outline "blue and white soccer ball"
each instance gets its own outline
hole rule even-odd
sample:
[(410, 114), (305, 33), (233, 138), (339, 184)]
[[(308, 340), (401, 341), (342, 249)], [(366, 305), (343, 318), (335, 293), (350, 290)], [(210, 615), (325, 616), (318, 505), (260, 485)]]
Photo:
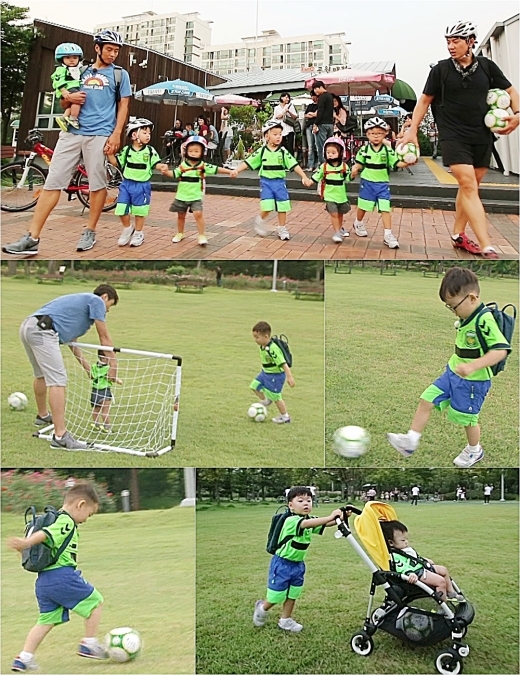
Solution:
[(20, 411), (25, 410), (28, 404), (28, 398), (24, 393), (20, 392), (14, 392), (8, 396), (8, 403), (11, 409), (16, 411)]
[(367, 430), (358, 426), (345, 426), (336, 430), (333, 437), (333, 443), (334, 451), (339, 455), (346, 458), (353, 459), (359, 458), (368, 451), (370, 443), (370, 436)]
[(260, 403), (253, 403), (248, 410), (248, 416), (256, 422), (262, 422), (266, 420), (267, 414), (266, 407)]
[(507, 123), (504, 118), (509, 116), (509, 112), (501, 108), (493, 108), (489, 110), (484, 119), (485, 124), (492, 132), (500, 130), (506, 127)]
[(114, 628), (105, 636), (105, 645), (109, 658), (113, 661), (121, 663), (134, 660), (139, 654), (142, 648), (142, 640), (140, 634), (135, 630), (129, 627)]
[(506, 110), (510, 107), (511, 100), (509, 95), (506, 91), (499, 89), (492, 89), (488, 92), (486, 101), (490, 108), (498, 108)]

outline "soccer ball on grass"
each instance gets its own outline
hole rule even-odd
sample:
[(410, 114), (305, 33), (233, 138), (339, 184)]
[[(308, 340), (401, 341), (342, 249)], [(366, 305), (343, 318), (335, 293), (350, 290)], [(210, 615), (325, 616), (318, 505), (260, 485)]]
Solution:
[(397, 155), (400, 161), (403, 161), (407, 164), (414, 164), (420, 156), (420, 152), (418, 146), (412, 143), (408, 143), (404, 144), (398, 144), (395, 149)]
[(248, 412), (248, 416), (256, 422), (261, 422), (265, 421), (267, 415), (265, 406), (260, 403), (254, 403), (249, 407)]
[(509, 113), (505, 110), (501, 108), (493, 108), (489, 110), (484, 119), (484, 123), (492, 132), (495, 131), (500, 130), (506, 127), (507, 123), (504, 118), (509, 116)]
[(511, 100), (509, 95), (506, 91), (499, 89), (490, 89), (487, 95), (486, 103), (492, 108), (497, 108), (507, 110), (510, 106)]
[(137, 631), (129, 627), (122, 627), (111, 630), (105, 637), (105, 646), (109, 657), (112, 661), (119, 662), (125, 662), (133, 660), (139, 655), (142, 647), (142, 639)]
[(370, 436), (366, 430), (358, 426), (346, 426), (340, 428), (335, 431), (333, 438), (334, 449), (337, 454), (344, 457), (353, 459), (358, 458), (367, 452), (369, 448)]
[(21, 392), (14, 392), (8, 396), (8, 404), (12, 410), (20, 411), (25, 410), (28, 404), (28, 399), (26, 395)]

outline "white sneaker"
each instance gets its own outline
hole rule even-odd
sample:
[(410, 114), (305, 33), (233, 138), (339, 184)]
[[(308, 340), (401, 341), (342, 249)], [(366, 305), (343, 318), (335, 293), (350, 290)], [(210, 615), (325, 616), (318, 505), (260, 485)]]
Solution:
[(254, 220), (254, 229), (257, 235), (261, 237), (263, 237), (267, 236), (268, 232), (263, 219), (262, 219), (260, 215), (257, 215)]
[(357, 224), (355, 220), (354, 225), (354, 229), (357, 236), (364, 237), (368, 236), (368, 233), (363, 223), (362, 222), (358, 224)]
[(124, 246), (128, 244), (131, 240), (134, 233), (134, 228), (133, 226), (129, 226), (124, 228), (118, 240), (118, 245), (120, 246)]
[(387, 439), (392, 446), (405, 457), (410, 457), (416, 449), (408, 435), (409, 434), (401, 434), (387, 433)]
[(332, 237), (333, 242), (336, 243), (342, 243), (343, 239), (342, 234), (341, 236), (340, 232), (335, 232), (333, 236)]
[(144, 233), (141, 231), (135, 231), (130, 242), (130, 246), (132, 247), (136, 247), (141, 245), (144, 241)]
[(342, 226), (339, 231), (342, 237), (346, 238), (350, 236), (350, 232), (347, 230)]
[(453, 461), (456, 466), (460, 468), (470, 468), (484, 457), (484, 452), (483, 448), (479, 444), (479, 451), (471, 453), (469, 450), (467, 445), (462, 451)]
[(390, 249), (394, 249), (399, 248), (399, 243), (396, 237), (390, 232), (389, 234), (385, 236), (383, 241), (385, 245), (387, 245)]
[(265, 407), (267, 407), (272, 404), (272, 400), (266, 398), (266, 399), (260, 401), (261, 404)]
[(253, 622), (255, 626), (260, 627), (264, 626), (268, 616), (268, 612), (265, 611), (263, 607), (263, 600), (259, 600), (255, 603), (255, 607), (253, 615)]
[(291, 417), (287, 414), (285, 415), (279, 415), (273, 418), (272, 417), (272, 422), (276, 424), (281, 424), (290, 423), (291, 421)]
[(285, 226), (279, 226), (278, 229), (278, 234), (279, 238), (283, 241), (291, 239), (290, 238), (290, 234), (288, 230)]
[(281, 629), (292, 632), (301, 632), (303, 628), (303, 625), (298, 623), (292, 618), (283, 619), (281, 618), (278, 623), (278, 625)]

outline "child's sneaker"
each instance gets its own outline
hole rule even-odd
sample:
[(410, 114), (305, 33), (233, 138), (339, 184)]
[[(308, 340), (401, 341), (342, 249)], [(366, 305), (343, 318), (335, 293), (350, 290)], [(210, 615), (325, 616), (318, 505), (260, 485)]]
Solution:
[(290, 238), (290, 234), (288, 230), (285, 226), (279, 226), (278, 229), (278, 234), (279, 238), (283, 241), (291, 239)]
[(268, 407), (272, 402), (272, 400), (266, 398), (266, 399), (260, 401), (260, 402), (264, 407)]
[(201, 234), (199, 234), (197, 238), (198, 244), (198, 245), (203, 246), (207, 245), (208, 243), (207, 237), (205, 235)]
[(78, 119), (76, 118), (69, 117), (68, 120), (68, 124), (74, 128), (76, 129), (80, 129), (80, 125)]
[(255, 216), (254, 224), (254, 228), (255, 232), (258, 236), (263, 237), (267, 236), (268, 232), (263, 220), (260, 215)]
[(172, 238), (172, 242), (174, 243), (178, 243), (182, 241), (184, 239), (185, 235), (184, 233), (179, 232)]
[(268, 612), (265, 611), (263, 607), (263, 600), (259, 600), (255, 603), (255, 607), (253, 615), (253, 622), (255, 626), (260, 627), (264, 626), (268, 616)]
[(354, 229), (357, 236), (363, 237), (367, 237), (368, 233), (363, 223), (364, 222), (357, 223), (355, 220), (354, 225)]
[(85, 644), (85, 640), (82, 640), (79, 645), (78, 649), (77, 654), (83, 657), (101, 660), (104, 660), (108, 658), (108, 654), (105, 648), (97, 641), (92, 644)]
[(64, 132), (68, 132), (68, 127), (67, 118), (63, 117), (58, 117), (54, 119), (56, 120), (56, 122), (61, 130)]
[(392, 446), (405, 457), (410, 457), (416, 449), (417, 446), (414, 447), (414, 444), (407, 434), (403, 434), (387, 433), (387, 439)]
[(346, 238), (350, 236), (350, 232), (347, 230), (342, 226), (339, 231), (342, 237)]
[(288, 618), (284, 619), (282, 618), (278, 621), (278, 625), (281, 629), (292, 632), (301, 632), (303, 628), (303, 625), (298, 623), (292, 618)]
[(337, 233), (336, 231), (332, 237), (333, 242), (336, 243), (342, 243), (343, 239), (343, 238), (339, 231)]
[(107, 434), (111, 433), (112, 429), (112, 428), (111, 424), (107, 423), (104, 423), (101, 427), (101, 431), (106, 434)]
[(144, 233), (141, 231), (135, 231), (130, 242), (130, 246), (133, 247), (137, 247), (141, 245), (144, 241)]
[(131, 240), (134, 233), (134, 228), (131, 224), (130, 226), (123, 228), (122, 232), (118, 240), (118, 246), (124, 246), (128, 244)]
[(399, 243), (396, 237), (391, 232), (385, 236), (383, 242), (386, 245), (391, 249), (394, 249), (399, 248)]
[(291, 418), (288, 413), (284, 415), (280, 415), (276, 417), (272, 418), (272, 422), (276, 424), (282, 424), (289, 423), (291, 422)]
[(24, 672), (30, 670), (34, 670), (38, 669), (38, 665), (33, 657), (28, 661), (22, 661), (19, 655), (13, 661), (11, 668), (12, 672)]
[(447, 596), (448, 600), (452, 602), (456, 602), (459, 603), (466, 602), (466, 601), (465, 597), (460, 593), (455, 592), (451, 593), (448, 593)]
[(484, 457), (484, 452), (483, 448), (479, 445), (479, 450), (476, 452), (471, 452), (468, 445), (463, 450), (453, 461), (456, 466), (460, 468), (470, 468)]

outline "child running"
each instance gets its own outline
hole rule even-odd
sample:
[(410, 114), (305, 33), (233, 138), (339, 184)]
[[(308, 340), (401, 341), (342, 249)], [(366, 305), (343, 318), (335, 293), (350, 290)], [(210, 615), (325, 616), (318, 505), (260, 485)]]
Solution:
[(362, 147), (358, 152), (355, 159), (355, 165), (351, 174), (352, 181), (359, 173), (361, 178), (358, 198), (356, 219), (354, 223), (354, 232), (361, 237), (367, 237), (368, 233), (362, 221), (366, 212), (373, 212), (376, 206), (382, 218), (384, 229), (384, 237), (383, 242), (391, 249), (399, 248), (399, 244), (391, 229), (391, 197), (389, 183), (389, 170), (396, 167), (401, 168), (408, 166), (405, 162), (400, 161), (394, 150), (384, 142), (388, 129), (386, 122), (378, 117), (372, 117), (365, 123), (364, 127), (369, 142)]
[(205, 190), (205, 175), (225, 174), (232, 175), (231, 170), (206, 163), (204, 159), (207, 151), (207, 141), (201, 136), (195, 135), (190, 137), (183, 145), (184, 157), (179, 166), (172, 171), (166, 166), (161, 167), (161, 173), (165, 176), (180, 179), (175, 199), (170, 208), (171, 212), (177, 213), (177, 233), (172, 239), (172, 243), (180, 243), (184, 238), (185, 221), (188, 209), (193, 212), (198, 232), (198, 245), (205, 246), (208, 242), (205, 232), (205, 223), (203, 215), (203, 198)]
[(313, 181), (320, 184), (321, 188), (320, 193), (325, 202), (326, 209), (330, 216), (334, 233), (331, 240), (336, 243), (342, 243), (344, 237), (348, 237), (349, 233), (343, 226), (343, 218), (351, 209), (348, 199), (346, 188), (346, 184), (350, 179), (350, 169), (344, 160), (345, 152), (345, 143), (340, 137), (331, 137), (325, 141), (324, 146), (325, 161), (312, 177)]
[(274, 120), (269, 120), (262, 129), (265, 144), (252, 154), (231, 173), (231, 178), (236, 178), (239, 173), (247, 169), (258, 170), (260, 180), (261, 200), (260, 204), (261, 212), (255, 219), (255, 231), (258, 235), (263, 237), (267, 235), (267, 230), (263, 221), (276, 209), (278, 220), (278, 235), (281, 240), (290, 240), (290, 235), (286, 225), (287, 213), (292, 211), (285, 179), (287, 171), (293, 170), (301, 177), (303, 185), (309, 188), (312, 184), (311, 179), (307, 177), (297, 161), (282, 144), (282, 123)]
[[(452, 462), (459, 468), (470, 468), (484, 457), (484, 450), (480, 444), (481, 430), (478, 423), (480, 411), (491, 386), (492, 371), (491, 367), (506, 358), (512, 348), (500, 330), (492, 314), (481, 301), (478, 278), (470, 269), (453, 267), (446, 274), (440, 286), (439, 294), (446, 307), (460, 318), (455, 323), (456, 331), (455, 352), (451, 357), (443, 374), (423, 392), (408, 434), (387, 433), (387, 438), (391, 445), (405, 457), (411, 456), (416, 449), (434, 407), (441, 411), (447, 409), (448, 420), (464, 427), (468, 444)], [(486, 343), (486, 351), (481, 345), (479, 334)]]
[(435, 589), (441, 595), (443, 602), (447, 599), (454, 601), (461, 602), (465, 600), (464, 596), (455, 590), (447, 568), (436, 564), (431, 560), (420, 556), (408, 543), (408, 531), (405, 525), (398, 521), (379, 521), (397, 573), (408, 575), (410, 583), (415, 584), (419, 580), (428, 586)]
[[(83, 52), (81, 47), (74, 43), (61, 43), (55, 50), (55, 60), (57, 67), (51, 76), (52, 84), (57, 99), (64, 98), (67, 100), (68, 94), (80, 91), (81, 65), (81, 61), (83, 57)], [(69, 125), (77, 129), (81, 128), (78, 119), (81, 108), (81, 104), (74, 104), (68, 105), (62, 117), (57, 117), (56, 122), (62, 131), (67, 132)]]
[(95, 637), (101, 620), (103, 597), (93, 586), (84, 579), (77, 567), (78, 544), (79, 540), (77, 525), (86, 522), (88, 518), (97, 512), (99, 505), (99, 499), (93, 487), (87, 481), (76, 484), (67, 491), (60, 514), (53, 524), (35, 532), (26, 538), (12, 537), (7, 542), (9, 547), (20, 552), (33, 546), (43, 543), (51, 548), (51, 552), (55, 555), (73, 530), (72, 537), (54, 564), (39, 572), (35, 585), (35, 592), (40, 612), (38, 621), (28, 633), (22, 651), (14, 660), (10, 670), (17, 672), (24, 672), (38, 668), (35, 658), (35, 652), (43, 640), (54, 627), (69, 621), (69, 611), (72, 610), (85, 619), (85, 637), (81, 640), (77, 652), (79, 656), (95, 659), (107, 659), (107, 652)]
[(271, 560), (268, 575), (268, 586), (265, 600), (258, 600), (255, 605), (253, 620), (254, 625), (258, 627), (264, 626), (268, 616), (268, 611), (278, 603), (283, 603), (281, 617), (278, 622), (278, 626), (285, 631), (300, 632), (304, 626), (292, 618), (295, 602), (301, 595), (303, 589), (305, 570), (304, 560), (311, 542), (312, 533), (321, 535), (326, 527), (334, 527), (336, 518), (343, 520), (343, 512), (339, 509), (332, 511), (330, 515), (322, 517), (309, 516), (312, 510), (312, 493), (310, 488), (305, 486), (294, 486), (288, 491), (287, 500), (291, 515), (286, 518), (278, 539), (279, 547)]
[[(144, 222), (149, 213), (151, 198), (151, 179), (154, 168), (161, 170), (168, 167), (160, 162), (160, 157), (156, 150), (149, 145), (154, 124), (145, 118), (130, 118), (126, 128), (126, 136), (131, 140), (116, 157), (109, 155), (109, 161), (120, 169), (123, 175), (123, 180), (120, 186), (115, 215), (120, 216), (123, 229), (118, 241), (118, 246), (124, 246), (128, 244), (132, 247), (140, 246), (144, 241)], [(131, 215), (135, 216), (135, 227), (131, 223)]]

